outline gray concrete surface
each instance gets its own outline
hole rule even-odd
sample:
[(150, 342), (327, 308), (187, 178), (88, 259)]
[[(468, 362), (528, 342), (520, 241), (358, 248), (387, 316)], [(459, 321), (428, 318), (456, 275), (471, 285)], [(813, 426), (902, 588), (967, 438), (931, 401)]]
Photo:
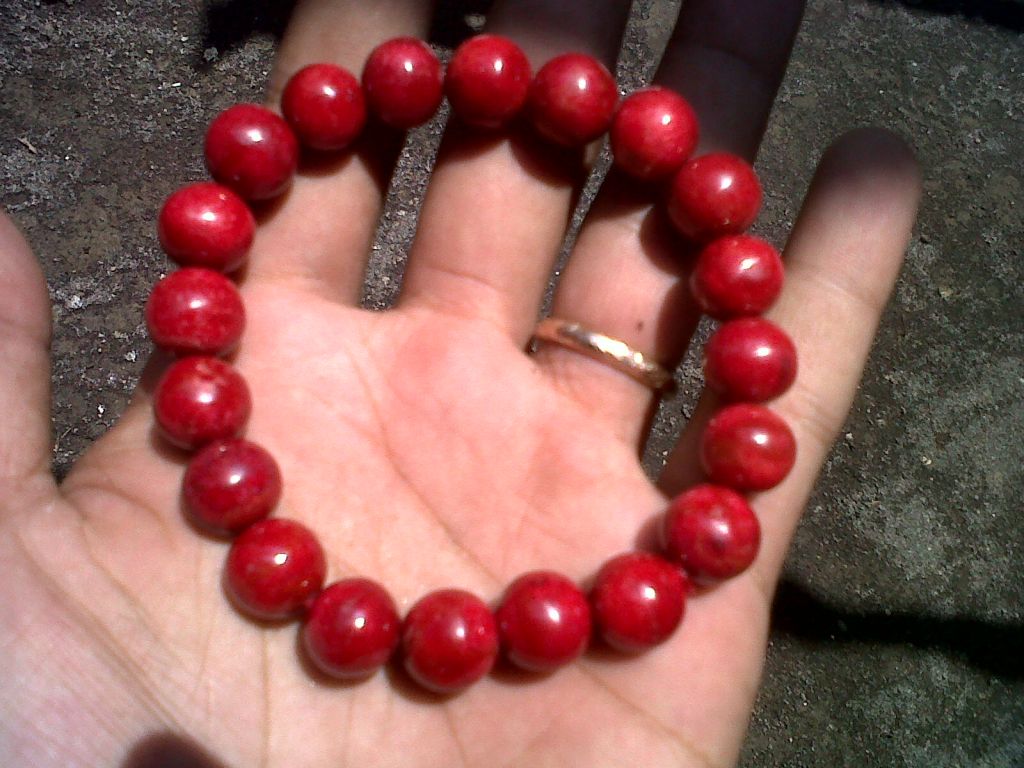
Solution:
[[(1024, 171), (1024, 4), (1007, 0), (911, 2), (812, 0), (759, 162), (769, 196), (760, 231), (783, 242), (816, 159), (832, 137), (855, 125), (882, 124), (899, 131), (917, 147), (926, 172), (926, 196), (917, 232), (855, 407), (798, 533), (780, 592), (766, 675), (743, 758), (743, 766), (1024, 766), (1024, 472), (1024, 296), (1021, 253)], [(140, 311), (149, 286), (167, 266), (154, 238), (153, 217), (163, 197), (182, 182), (202, 176), (199, 145), (204, 125), (218, 110), (237, 100), (257, 98), (268, 72), (281, 15), (276, 3), (202, 5), (161, 0), (4, 1), (0, 22), (0, 200), (23, 228), (45, 266), (54, 304), (54, 466), (59, 473), (119, 415), (149, 351)], [(408, 146), (374, 256), (367, 296), (371, 304), (383, 304), (392, 296), (415, 208), (432, 131), (425, 131)], [(626, 83), (639, 82), (665, 37), (675, 4), (646, 0), (636, 8), (620, 71)], [(685, 395), (663, 411), (648, 455), (652, 469), (691, 405), (700, 377), (691, 358), (683, 372)]]

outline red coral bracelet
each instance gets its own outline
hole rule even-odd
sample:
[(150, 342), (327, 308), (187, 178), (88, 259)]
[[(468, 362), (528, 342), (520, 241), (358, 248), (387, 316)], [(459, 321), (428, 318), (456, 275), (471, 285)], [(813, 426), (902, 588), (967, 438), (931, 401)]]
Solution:
[[(795, 437), (782, 419), (760, 403), (784, 393), (796, 375), (796, 351), (786, 332), (758, 316), (772, 304), (782, 287), (783, 267), (775, 248), (744, 233), (760, 210), (762, 191), (752, 167), (738, 156), (720, 153), (691, 158), (698, 141), (698, 122), (686, 99), (663, 87), (645, 88), (620, 101), (614, 78), (598, 60), (574, 52), (553, 58), (532, 77), (527, 57), (512, 40), (483, 34), (460, 45), (445, 72), (429, 46), (410, 37), (386, 41), (371, 53), (361, 80), (334, 64), (313, 64), (293, 75), (282, 95), (283, 117), (262, 106), (241, 103), (224, 111), (210, 124), (205, 145), (206, 163), (215, 181), (192, 184), (170, 195), (159, 216), (159, 237), (165, 252), (183, 268), (157, 282), (145, 310), (153, 343), (178, 355), (156, 386), (153, 412), (162, 435), (174, 445), (195, 452), (183, 476), (183, 498), (194, 523), (216, 534), (234, 536), (225, 565), (225, 588), (237, 609), (257, 619), (304, 618), (302, 641), (312, 661), (328, 675), (350, 680), (370, 676), (401, 648), (406, 670), (423, 687), (442, 694), (460, 690), (489, 673), (500, 651), (521, 669), (549, 672), (581, 656), (595, 633), (617, 651), (635, 653), (667, 640), (682, 619), (689, 583), (710, 584), (742, 573), (755, 559), (761, 539), (757, 518), (740, 492), (770, 488), (783, 480), (795, 460)], [(256, 225), (246, 201), (271, 199), (288, 188), (297, 169), (300, 144), (319, 151), (342, 151), (357, 138), (369, 118), (405, 130), (431, 119), (446, 94), (455, 118), (478, 130), (497, 130), (523, 115), (541, 138), (577, 148), (609, 132), (614, 161), (622, 171), (644, 182), (667, 181), (669, 217), (684, 238), (701, 247), (689, 286), (702, 311), (723, 322), (706, 346), (706, 383), (728, 403), (710, 420), (701, 437), (700, 459), (708, 480), (673, 499), (661, 523), (662, 555), (636, 551), (614, 556), (599, 568), (588, 596), (568, 578), (549, 570), (523, 574), (508, 587), (494, 612), (479, 597), (456, 588), (422, 596), (402, 620), (388, 591), (371, 580), (350, 577), (324, 587), (327, 560), (314, 533), (296, 521), (269, 517), (282, 495), (281, 472), (266, 449), (241, 438), (251, 410), (250, 393), (243, 377), (220, 357), (239, 343), (245, 322), (244, 306), (229, 275), (245, 263)]]

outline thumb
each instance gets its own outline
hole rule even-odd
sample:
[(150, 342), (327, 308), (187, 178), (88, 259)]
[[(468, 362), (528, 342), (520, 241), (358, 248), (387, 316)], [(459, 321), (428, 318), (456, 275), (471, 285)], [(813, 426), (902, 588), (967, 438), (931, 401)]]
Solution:
[(34, 480), (50, 481), (51, 438), (50, 433), (50, 374), (49, 351), (51, 328), (51, 309), (44, 276), (26, 241), (8, 217), (0, 214), (0, 306), (0, 502), (9, 499), (12, 492)]

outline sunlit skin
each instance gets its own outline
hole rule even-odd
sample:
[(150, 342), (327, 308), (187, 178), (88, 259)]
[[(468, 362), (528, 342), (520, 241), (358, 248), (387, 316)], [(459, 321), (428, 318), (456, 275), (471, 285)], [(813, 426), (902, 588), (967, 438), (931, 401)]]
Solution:
[[(771, 593), (801, 509), (848, 408), (913, 222), (918, 192), (917, 168), (904, 144), (886, 133), (865, 130), (845, 138), (826, 156), (786, 250), (786, 286), (768, 316), (791, 334), (801, 358), (797, 382), (771, 406), (793, 427), (800, 452), (785, 482), (752, 500), (763, 531), (760, 555), (743, 575), (689, 599), (682, 624), (662, 646), (628, 660), (598, 649), (548, 676), (487, 675), (457, 696), (425, 697), (395, 668), (355, 684), (330, 684), (297, 653), (299, 625), (254, 623), (234, 608), (221, 587), (226, 542), (200, 533), (182, 515), (180, 492), (186, 457), (154, 435), (150, 386), (165, 362), (156, 360), (118, 425), (93, 445), (58, 489), (50, 476), (48, 298), (37, 263), (11, 224), (0, 221), (0, 274), (8, 299), (0, 305), (0, 478), (1, 627), (0, 764), (15, 766), (117, 766), (139, 741), (166, 732), (193, 740), (227, 765), (378, 766), (728, 766), (736, 760), (760, 677)], [(327, 583), (358, 574), (377, 581), (393, 596), (400, 615), (433, 589), (462, 588), (493, 604), (518, 574), (551, 568), (582, 584), (611, 556), (632, 549), (677, 493), (700, 479), (697, 437), (715, 402), (705, 398), (655, 482), (639, 466), (653, 394), (619, 372), (557, 347), (524, 353), (583, 173), (566, 173), (552, 157), (497, 136), (477, 145), (460, 133), (449, 138), (431, 178), (396, 309), (381, 314), (358, 309), (366, 261), (384, 190), (374, 170), (394, 160), (369, 148), (330, 174), (299, 176), (273, 214), (261, 220), (242, 287), (249, 322), (234, 363), (250, 383), (253, 409), (245, 434), (274, 454), (284, 481), (278, 513), (306, 525), (324, 546)], [(696, 316), (671, 246), (639, 235), (654, 200), (624, 197), (612, 187), (598, 200), (553, 298), (553, 313), (585, 323), (671, 364), (680, 358)], [(735, 1), (686, 3), (685, 33), (672, 41), (659, 80), (683, 91), (701, 120), (702, 151), (724, 148), (752, 160), (799, 16), (798, 5)], [(334, 61), (357, 73), (374, 45), (397, 35), (427, 35), (429, 3), (390, 0), (369, 16), (364, 2), (300, 2), (269, 85), (272, 102), (291, 73), (314, 61)], [(589, 2), (496, 3), (488, 28), (522, 44), (534, 67), (567, 50), (585, 50), (609, 65), (618, 49), (622, 10)], [(718, 29), (744, 48), (743, 66), (702, 66), (696, 50), (723, 49)]]

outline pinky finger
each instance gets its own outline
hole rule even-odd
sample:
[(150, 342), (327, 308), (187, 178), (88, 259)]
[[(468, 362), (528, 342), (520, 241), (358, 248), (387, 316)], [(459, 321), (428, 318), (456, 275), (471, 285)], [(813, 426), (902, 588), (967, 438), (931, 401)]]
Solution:
[(49, 348), (51, 328), (51, 315), (45, 280), (38, 263), (17, 228), (7, 217), (0, 214), (0, 284), (3, 300), (0, 304), (0, 440), (0, 505), (8, 502), (12, 494), (33, 481), (52, 483), (49, 466), (51, 456), (50, 421), (50, 377)]
[[(881, 316), (895, 282), (916, 215), (920, 194), (920, 171), (910, 149), (894, 135), (878, 129), (859, 129), (844, 136), (827, 151), (818, 169), (786, 250), (787, 282), (779, 301), (767, 316), (790, 333), (800, 353), (800, 369), (794, 386), (770, 406), (787, 420), (797, 437), (798, 453), (794, 469), (781, 485), (754, 498), (764, 532), (762, 551), (752, 571), (769, 595), (779, 574), (790, 541), (825, 458), (849, 411)], [(696, 448), (702, 428), (717, 404), (706, 392), (665, 468), (660, 485), (671, 496), (700, 480)]]

